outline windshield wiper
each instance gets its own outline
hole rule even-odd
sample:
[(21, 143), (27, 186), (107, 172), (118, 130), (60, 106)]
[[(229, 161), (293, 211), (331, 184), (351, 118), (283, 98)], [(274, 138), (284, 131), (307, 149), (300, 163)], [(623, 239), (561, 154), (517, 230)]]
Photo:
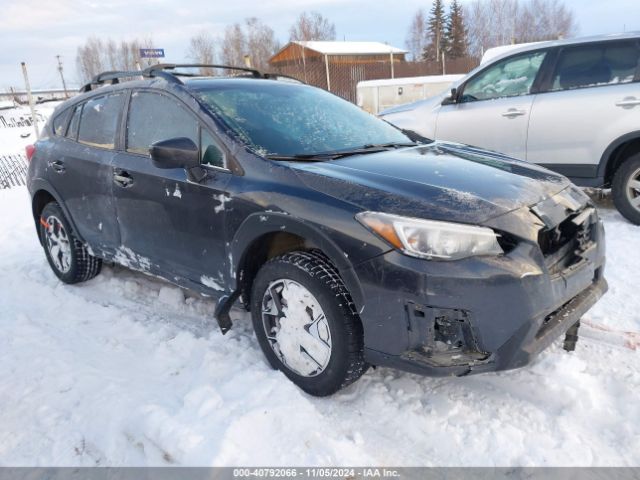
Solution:
[(315, 154), (273, 155), (267, 155), (267, 158), (274, 160), (299, 161), (321, 161), (332, 160), (355, 155), (374, 153), (385, 151), (391, 148), (395, 148), (415, 146), (419, 144), (412, 142), (405, 142), (401, 143), (395, 142), (388, 142), (390, 143), (376, 144), (369, 144), (356, 148), (348, 150), (343, 150), (324, 152), (320, 152)]
[(272, 160), (293, 161), (321, 161), (325, 159), (324, 155), (312, 154), (301, 154), (287, 155), (270, 154), (265, 157)]
[(419, 144), (415, 142), (387, 142), (389, 143), (375, 144), (367, 144), (362, 147), (368, 149), (377, 148), (398, 148), (416, 146)]

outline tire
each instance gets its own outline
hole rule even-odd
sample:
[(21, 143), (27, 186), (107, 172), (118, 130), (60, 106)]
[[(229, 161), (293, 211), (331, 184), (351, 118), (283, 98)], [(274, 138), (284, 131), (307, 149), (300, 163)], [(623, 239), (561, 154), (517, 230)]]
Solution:
[(612, 194), (615, 206), (625, 218), (634, 224), (640, 225), (640, 153), (630, 157), (620, 165), (614, 176), (612, 186)]
[[(262, 266), (253, 283), (251, 294), (251, 308), (253, 325), (259, 344), (272, 367), (281, 371), (295, 384), (310, 395), (319, 396), (328, 396), (356, 381), (367, 371), (368, 365), (364, 360), (363, 332), (361, 323), (349, 294), (335, 268), (322, 253), (315, 251), (294, 251), (275, 257)], [(274, 298), (280, 298), (280, 308)], [(291, 315), (293, 308), (298, 315)], [(271, 340), (267, 335), (267, 329), (271, 334)], [(291, 325), (298, 330), (293, 331)]]
[(91, 255), (85, 245), (76, 238), (70, 225), (59, 205), (55, 202), (51, 202), (44, 207), (38, 220), (40, 238), (50, 267), (58, 278), (65, 283), (73, 284), (90, 280), (100, 273), (102, 263), (101, 259)]

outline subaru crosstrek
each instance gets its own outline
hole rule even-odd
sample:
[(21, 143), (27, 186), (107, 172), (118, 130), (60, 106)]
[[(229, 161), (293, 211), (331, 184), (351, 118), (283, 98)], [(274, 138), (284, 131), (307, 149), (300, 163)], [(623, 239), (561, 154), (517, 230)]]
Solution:
[(554, 340), (572, 328), (606, 290), (603, 224), (589, 198), (562, 176), (538, 166), (455, 143), (415, 143), (402, 131), (323, 90), (253, 71), (245, 75), (223, 78), (182, 78), (175, 66), (156, 66), (145, 71), (143, 80), (118, 81), (132, 72), (104, 74), (56, 109), (41, 139), (30, 149), (28, 183), (37, 233), (52, 270), (65, 283), (85, 282), (99, 273), (103, 261), (115, 262), (217, 299), (216, 318), (224, 334), (231, 327), (230, 308), (236, 302), (250, 311), (257, 339), (270, 364), (312, 395), (328, 395), (355, 381), (373, 364), (429, 375), (461, 375), (522, 367)]

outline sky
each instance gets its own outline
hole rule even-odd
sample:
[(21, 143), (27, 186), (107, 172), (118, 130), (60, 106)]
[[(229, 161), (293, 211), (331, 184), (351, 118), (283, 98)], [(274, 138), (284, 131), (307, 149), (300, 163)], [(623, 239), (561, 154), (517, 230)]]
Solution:
[[(242, 21), (245, 17), (256, 16), (273, 29), (283, 45), (288, 39), (289, 28), (301, 12), (312, 10), (320, 12), (334, 23), (338, 40), (381, 41), (403, 49), (407, 30), (413, 14), (419, 8), (430, 8), (430, 0), (397, 0), (393, 2), (369, 0), (96, 0), (0, 0), (0, 92), (12, 87), (24, 89), (24, 82), (20, 66), (22, 60), (27, 63), (32, 88), (61, 88), (61, 83), (57, 67), (56, 55), (61, 55), (67, 84), (76, 85), (75, 50), (91, 35), (119, 40), (150, 35), (156, 48), (165, 48), (167, 62), (187, 62), (186, 54), (189, 38), (205, 29), (215, 36), (222, 37), (226, 25)], [(565, 0), (565, 4), (574, 11), (579, 27), (579, 36), (640, 30), (640, 0), (610, 0), (606, 1)]]

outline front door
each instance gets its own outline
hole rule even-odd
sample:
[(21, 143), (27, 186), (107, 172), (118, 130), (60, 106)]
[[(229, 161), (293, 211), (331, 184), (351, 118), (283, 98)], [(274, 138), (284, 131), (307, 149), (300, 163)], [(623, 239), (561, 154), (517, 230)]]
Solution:
[(458, 97), (458, 103), (441, 106), (438, 115), (436, 129), (436, 139), (463, 143), (503, 153), (516, 158), (526, 159), (527, 131), (531, 107), (535, 97), (531, 91), (546, 54), (544, 51), (535, 51), (508, 58), (488, 67), (477, 74), (465, 83)]
[[(131, 267), (145, 271), (158, 272), (178, 282), (185, 278), (222, 291), (226, 282), (225, 205), (228, 196), (226, 190), (231, 174), (225, 167), (225, 159), (213, 136), (201, 126), (196, 116), (175, 97), (150, 91), (136, 91), (131, 94), (128, 111), (125, 151), (116, 156), (113, 163), (113, 186), (122, 242), (116, 260)], [(199, 184), (189, 181), (184, 169), (161, 169), (154, 166), (148, 153), (150, 145), (156, 142), (179, 137), (189, 138), (200, 147), (202, 160), (209, 176)]]

